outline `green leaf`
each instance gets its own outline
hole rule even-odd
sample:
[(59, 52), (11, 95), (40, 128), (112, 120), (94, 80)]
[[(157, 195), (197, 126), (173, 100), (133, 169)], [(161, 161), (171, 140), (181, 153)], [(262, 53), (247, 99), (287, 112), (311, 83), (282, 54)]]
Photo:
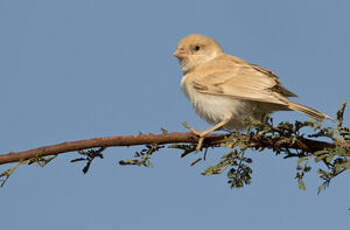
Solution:
[(306, 190), (305, 184), (304, 183), (302, 179), (298, 180), (298, 188), (301, 190)]
[(191, 129), (191, 127), (186, 123), (188, 122), (183, 122), (182, 125), (187, 129)]
[(168, 134), (168, 131), (166, 129), (162, 128), (161, 129), (162, 134)]

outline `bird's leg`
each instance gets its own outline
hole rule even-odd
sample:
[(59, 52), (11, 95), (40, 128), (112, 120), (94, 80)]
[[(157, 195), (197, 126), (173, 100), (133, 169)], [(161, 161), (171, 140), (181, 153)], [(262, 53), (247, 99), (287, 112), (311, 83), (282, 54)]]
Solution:
[(221, 128), (227, 124), (232, 118), (232, 117), (231, 113), (230, 115), (227, 115), (224, 120), (218, 123), (212, 127), (206, 130), (200, 131), (196, 130), (191, 128), (190, 130), (195, 134), (199, 136), (199, 138), (198, 143), (196, 148), (196, 152), (200, 151), (201, 148), (204, 140), (207, 135), (212, 132)]

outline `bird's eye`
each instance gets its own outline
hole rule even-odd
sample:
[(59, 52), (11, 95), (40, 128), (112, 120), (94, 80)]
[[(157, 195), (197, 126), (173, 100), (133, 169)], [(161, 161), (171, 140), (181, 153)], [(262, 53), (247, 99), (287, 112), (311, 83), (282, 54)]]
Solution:
[(200, 49), (200, 45), (199, 47), (198, 45), (194, 47), (195, 52), (196, 51), (199, 51)]

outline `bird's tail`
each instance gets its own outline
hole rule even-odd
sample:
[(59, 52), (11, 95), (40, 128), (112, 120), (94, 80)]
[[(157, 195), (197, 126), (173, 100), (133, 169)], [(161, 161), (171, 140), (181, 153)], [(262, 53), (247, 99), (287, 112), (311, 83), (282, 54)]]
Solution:
[(326, 119), (333, 121), (334, 121), (331, 117), (326, 114), (323, 113), (309, 107), (296, 103), (290, 101), (288, 104), (288, 108), (292, 110), (300, 112), (305, 114), (319, 121)]

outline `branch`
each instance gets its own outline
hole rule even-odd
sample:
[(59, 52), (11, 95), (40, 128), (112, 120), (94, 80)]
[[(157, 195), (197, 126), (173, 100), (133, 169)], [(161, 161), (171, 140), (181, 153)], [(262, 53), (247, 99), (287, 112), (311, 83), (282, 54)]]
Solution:
[[(245, 155), (245, 151), (250, 148), (260, 151), (266, 148), (277, 154), (283, 154), (285, 159), (293, 157), (297, 158), (296, 177), (300, 189), (305, 189), (303, 178), (311, 169), (310, 163), (312, 159), (316, 163), (320, 163), (323, 167), (318, 169), (317, 173), (324, 182), (318, 187), (318, 192), (327, 187), (334, 178), (345, 171), (350, 169), (350, 128), (343, 126), (343, 118), (346, 102), (343, 102), (337, 113), (336, 127), (325, 127), (319, 122), (311, 120), (306, 121), (284, 122), (274, 125), (272, 118), (267, 117), (262, 121), (247, 119), (247, 128), (241, 132), (235, 131), (229, 134), (214, 134), (206, 136), (202, 146), (203, 154), (189, 165), (191, 166), (206, 158), (208, 147), (228, 147), (230, 152), (222, 155), (219, 161), (214, 165), (210, 166), (202, 172), (202, 175), (220, 174), (227, 170), (228, 182), (232, 188), (239, 188), (251, 183), (252, 170), (250, 166), (253, 160)], [(143, 150), (135, 152), (133, 159), (120, 161), (119, 165), (132, 165), (152, 167), (151, 157), (153, 153), (158, 151), (169, 144), (168, 148), (176, 148), (183, 151), (181, 158), (196, 151), (199, 137), (191, 132), (177, 132), (169, 133), (162, 128), (162, 134), (142, 134), (134, 136), (119, 136), (95, 138), (50, 145), (15, 153), (0, 154), (0, 165), (13, 162), (18, 162), (15, 166), (0, 173), (0, 187), (4, 184), (19, 165), (36, 163), (42, 167), (54, 159), (57, 155), (75, 151), (79, 153), (81, 157), (71, 160), (71, 162), (87, 162), (82, 172), (86, 173), (95, 158), (103, 158), (102, 152), (108, 147), (144, 145)], [(312, 132), (306, 135), (305, 128)], [(185, 128), (191, 128), (184, 123)]]
[[(0, 165), (3, 164), (22, 161), (38, 157), (42, 157), (52, 155), (56, 155), (69, 152), (98, 147), (108, 147), (129, 146), (133, 146), (151, 144), (163, 144), (186, 143), (198, 143), (198, 137), (191, 132), (174, 132), (172, 133), (160, 134), (156, 135), (152, 134), (148, 135), (143, 134), (130, 136), (118, 136), (95, 138), (76, 141), (66, 142), (54, 145), (50, 145), (19, 152), (12, 152), (5, 154), (0, 154)], [(257, 135), (251, 136), (246, 136), (250, 148), (261, 149), (265, 148), (274, 149), (283, 147), (300, 150), (312, 153), (327, 148), (333, 148), (336, 146), (332, 143), (303, 138), (299, 138), (293, 143), (286, 143), (282, 138), (278, 139), (260, 135)], [(208, 135), (204, 142), (204, 146), (214, 146), (219, 144), (227, 138), (230, 134), (211, 134), (213, 135)]]

